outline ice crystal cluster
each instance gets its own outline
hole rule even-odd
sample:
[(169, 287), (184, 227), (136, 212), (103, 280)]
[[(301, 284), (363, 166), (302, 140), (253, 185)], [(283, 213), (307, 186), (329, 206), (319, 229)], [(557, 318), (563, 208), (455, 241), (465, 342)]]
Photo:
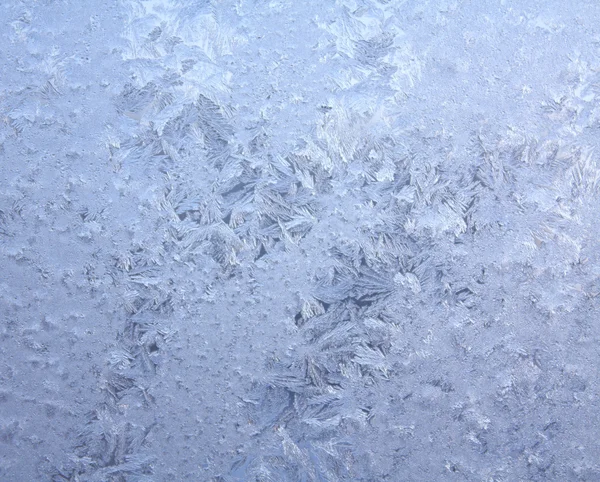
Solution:
[(586, 0), (305, 0), (3, 0), (0, 9), (0, 481), (209, 481), (213, 482), (360, 481), (600, 481), (600, 278), (600, 3)]

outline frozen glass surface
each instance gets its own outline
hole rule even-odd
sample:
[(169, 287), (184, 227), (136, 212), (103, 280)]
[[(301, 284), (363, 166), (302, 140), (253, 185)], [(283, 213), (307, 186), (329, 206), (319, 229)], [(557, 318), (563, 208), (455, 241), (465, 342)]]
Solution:
[(0, 10), (0, 481), (220, 482), (357, 481), (600, 481), (599, 365), (600, 222), (600, 1), (552, 0), (2, 0)]

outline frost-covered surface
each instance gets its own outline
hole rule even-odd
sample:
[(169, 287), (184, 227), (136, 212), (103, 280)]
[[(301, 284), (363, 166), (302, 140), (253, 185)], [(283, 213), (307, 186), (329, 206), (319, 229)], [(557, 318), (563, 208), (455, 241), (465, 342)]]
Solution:
[(541, 481), (600, 480), (599, 364), (600, 180), (600, 4), (594, 1), (257, 0), (163, 0), (141, 1), (9, 0), (1, 2), (0, 129), (0, 481), (107, 481)]

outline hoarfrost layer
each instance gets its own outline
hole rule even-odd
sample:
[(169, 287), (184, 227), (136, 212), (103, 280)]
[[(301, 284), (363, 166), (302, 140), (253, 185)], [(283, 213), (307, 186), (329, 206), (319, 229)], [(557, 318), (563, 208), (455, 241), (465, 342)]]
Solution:
[(266, 481), (596, 480), (600, 478), (597, 401), (599, 258), (600, 163), (596, 149), (600, 123), (599, 5), (582, 0), (571, 2), (337, 0), (329, 2), (177, 0), (91, 2), (8, 0), (0, 8), (2, 47), (0, 158), (0, 303), (2, 354), (0, 365), (0, 480), (161, 481), (165, 480)]

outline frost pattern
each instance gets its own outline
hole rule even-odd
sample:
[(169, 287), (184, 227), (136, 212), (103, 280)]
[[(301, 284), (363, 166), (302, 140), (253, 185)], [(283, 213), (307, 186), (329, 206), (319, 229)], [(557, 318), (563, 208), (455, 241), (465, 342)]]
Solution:
[[(9, 4), (2, 37), (10, 40), (11, 73), (1, 104), (5, 112), (0, 151), (6, 187), (0, 200), (1, 262), (7, 274), (0, 287), (3, 318), (2, 339), (11, 344), (1, 367), (0, 443), (7, 448), (0, 465), (0, 477), (7, 480), (136, 481), (165, 480), (253, 481), (484, 480), (595, 480), (599, 475), (595, 419), (598, 287), (600, 167), (596, 148), (598, 67), (594, 40), (558, 22), (559, 14), (535, 7), (463, 6), (450, 2), (338, 0), (329, 4), (255, 1), (115, 1), (113, 13), (63, 2)], [(527, 70), (528, 47), (548, 62), (565, 28), (573, 30), (564, 61), (539, 73)], [(471, 21), (495, 15), (504, 29)], [(36, 461), (24, 468), (20, 447)], [(587, 6), (589, 20), (600, 17), (596, 8)], [(63, 42), (53, 30), (70, 29)], [(564, 15), (582, 20), (573, 6)], [(56, 46), (39, 40), (52, 33)], [(26, 380), (42, 378), (39, 388)]]

